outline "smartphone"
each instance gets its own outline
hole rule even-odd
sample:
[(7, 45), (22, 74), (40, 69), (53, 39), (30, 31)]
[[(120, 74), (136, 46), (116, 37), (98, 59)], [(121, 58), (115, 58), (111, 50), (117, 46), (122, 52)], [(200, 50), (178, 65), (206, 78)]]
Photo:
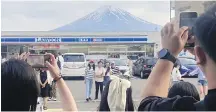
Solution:
[(50, 56), (48, 55), (44, 55), (32, 54), (30, 55), (29, 55), (27, 59), (27, 63), (28, 63), (34, 68), (47, 68), (46, 64), (45, 66), (46, 61), (49, 61), (50, 63)]
[[(190, 39), (193, 35), (193, 34), (192, 30), (195, 22), (198, 16), (197, 12), (183, 12), (181, 13), (180, 14), (180, 23), (179, 27), (181, 28), (181, 27), (185, 26), (189, 27), (189, 30), (188, 37), (189, 35), (188, 39)], [(186, 43), (185, 47), (194, 47), (195, 44), (193, 43)]]

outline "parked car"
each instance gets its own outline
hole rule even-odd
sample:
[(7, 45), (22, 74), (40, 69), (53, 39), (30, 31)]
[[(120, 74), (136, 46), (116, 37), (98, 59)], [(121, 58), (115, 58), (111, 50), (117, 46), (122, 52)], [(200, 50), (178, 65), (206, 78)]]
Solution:
[(145, 78), (148, 77), (151, 72), (152, 68), (153, 68), (157, 61), (157, 58), (147, 57), (143, 57), (145, 58), (140, 58), (134, 63), (133, 70), (132, 69), (133, 73), (131, 74), (136, 75), (137, 75), (141, 77), (141, 78)]
[(115, 66), (118, 67), (121, 73), (122, 74), (123, 74), (128, 71), (129, 71), (129, 68), (125, 60), (117, 59), (108, 59), (109, 62), (115, 62)]
[(126, 57), (134, 62), (136, 62), (136, 61), (139, 57), (136, 55), (131, 55)]
[(181, 67), (180, 65), (180, 73), (181, 73), (183, 77), (197, 77), (197, 74), (194, 74), (193, 76), (189, 73), (191, 72), (197, 68), (198, 67), (196, 63), (195, 59), (186, 57), (179, 57), (178, 59), (180, 63)]

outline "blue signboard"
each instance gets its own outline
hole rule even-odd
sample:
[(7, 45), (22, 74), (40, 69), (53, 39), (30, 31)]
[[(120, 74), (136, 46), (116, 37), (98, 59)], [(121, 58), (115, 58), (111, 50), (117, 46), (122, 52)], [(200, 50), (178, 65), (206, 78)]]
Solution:
[(141, 36), (137, 37), (2, 37), (1, 39), (1, 43), (32, 43), (144, 43), (148, 41), (147, 36)]

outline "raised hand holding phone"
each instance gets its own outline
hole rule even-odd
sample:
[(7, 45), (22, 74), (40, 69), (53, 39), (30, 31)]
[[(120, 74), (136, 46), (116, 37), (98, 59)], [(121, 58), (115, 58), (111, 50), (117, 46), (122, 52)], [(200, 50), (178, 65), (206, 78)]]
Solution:
[[(181, 28), (181, 27), (185, 26), (189, 27), (188, 34), (188, 40), (193, 37), (193, 26), (198, 16), (197, 12), (184, 12), (180, 13), (180, 23), (179, 27)], [(191, 48), (195, 46), (195, 43), (194, 42), (190, 43), (192, 42), (188, 42), (185, 44), (185, 48)]]
[(54, 79), (60, 77), (60, 72), (59, 68), (57, 64), (57, 62), (54, 56), (55, 55), (53, 55), (49, 53), (45, 54), (50, 57), (50, 61), (46, 61), (46, 64), (45, 64), (48, 68), (49, 72), (50, 70), (51, 75)]

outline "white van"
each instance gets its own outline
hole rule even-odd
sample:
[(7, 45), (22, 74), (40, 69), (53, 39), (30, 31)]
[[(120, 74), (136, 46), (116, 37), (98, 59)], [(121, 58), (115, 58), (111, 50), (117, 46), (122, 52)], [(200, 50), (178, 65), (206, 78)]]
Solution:
[(84, 76), (85, 74), (85, 69), (87, 64), (86, 63), (86, 57), (84, 53), (67, 53), (63, 54), (64, 61), (64, 65), (62, 71), (62, 75), (65, 76)]

